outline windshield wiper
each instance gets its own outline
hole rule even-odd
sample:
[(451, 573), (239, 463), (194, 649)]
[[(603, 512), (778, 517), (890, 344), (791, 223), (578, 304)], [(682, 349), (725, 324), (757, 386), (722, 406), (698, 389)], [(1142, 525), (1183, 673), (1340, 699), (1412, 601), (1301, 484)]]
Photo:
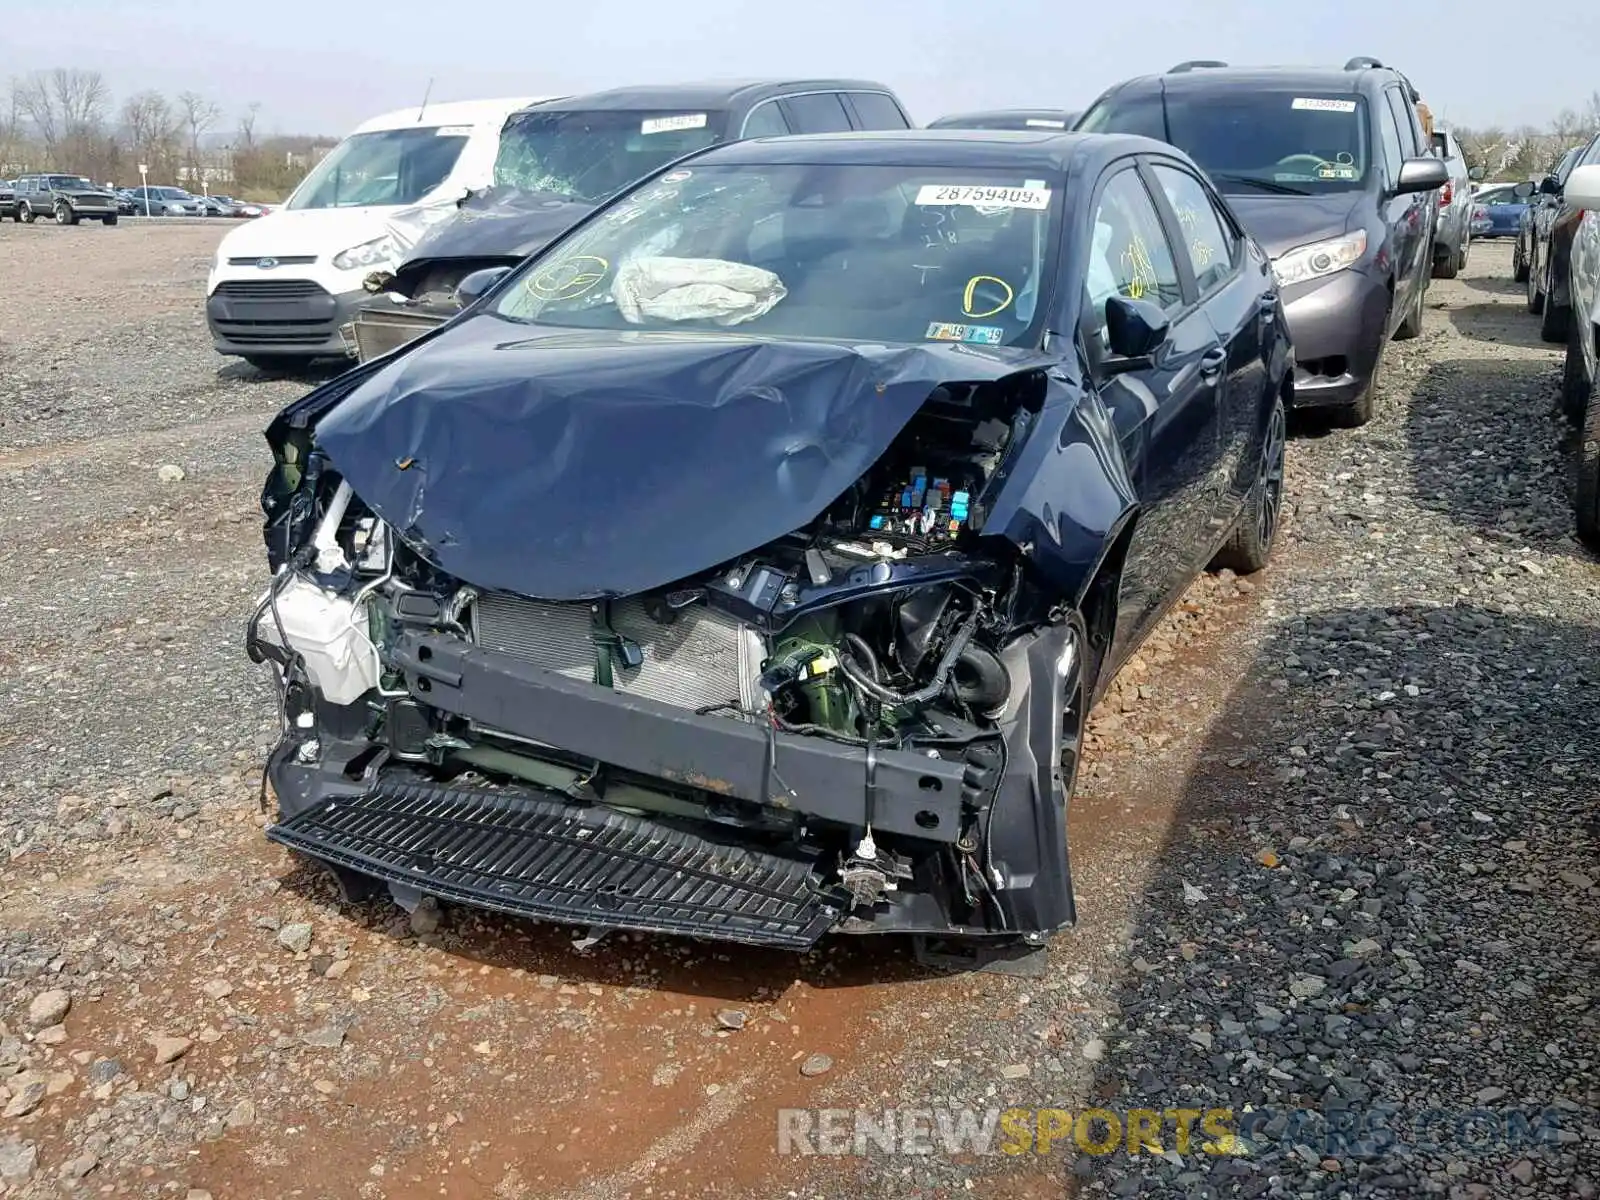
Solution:
[(1213, 179), (1222, 182), (1245, 184), (1273, 194), (1292, 195), (1311, 195), (1308, 190), (1285, 183), (1249, 175), (1222, 173), (1212, 173)]

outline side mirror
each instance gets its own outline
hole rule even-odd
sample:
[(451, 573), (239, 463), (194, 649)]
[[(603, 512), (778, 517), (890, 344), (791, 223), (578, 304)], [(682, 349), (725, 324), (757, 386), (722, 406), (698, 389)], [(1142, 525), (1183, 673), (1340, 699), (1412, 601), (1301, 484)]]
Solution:
[(473, 271), (463, 278), (456, 288), (455, 297), (459, 306), (464, 309), (474, 303), (495, 286), (513, 268), (506, 266), (496, 266)]
[(1406, 160), (1402, 163), (1394, 189), (1396, 194), (1416, 193), (1436, 190), (1443, 187), (1449, 180), (1449, 167), (1443, 160), (1432, 157), (1419, 157)]
[(1535, 186), (1531, 181), (1524, 181), (1515, 185), (1512, 190), (1513, 196), (1520, 200), (1526, 201), (1534, 194)]
[(1470, 181), (1478, 181), (1482, 180), (1485, 174), (1485, 169), (1481, 166), (1470, 168), (1468, 173)]
[(1115, 374), (1152, 366), (1154, 353), (1167, 342), (1170, 331), (1170, 319), (1158, 306), (1148, 301), (1113, 295), (1107, 299), (1105, 309), (1107, 340), (1113, 358), (1103, 365), (1108, 373)]
[(1586, 210), (1600, 209), (1600, 164), (1576, 167), (1568, 176), (1563, 191), (1565, 202), (1573, 207)]
[(1560, 181), (1553, 175), (1548, 175), (1539, 183), (1538, 190), (1541, 195), (1552, 196), (1559, 196), (1563, 193)]

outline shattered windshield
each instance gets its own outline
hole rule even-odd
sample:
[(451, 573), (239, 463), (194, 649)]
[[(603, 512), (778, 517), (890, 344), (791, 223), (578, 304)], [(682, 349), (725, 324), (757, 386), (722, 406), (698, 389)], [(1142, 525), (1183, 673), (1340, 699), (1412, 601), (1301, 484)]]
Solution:
[(989, 169), (859, 165), (701, 166), (674, 170), (624, 196), (549, 253), (521, 268), (494, 308), (503, 317), (542, 325), (620, 330), (729, 329), (758, 335), (880, 342), (954, 341), (982, 345), (1038, 345), (1041, 335), (1062, 202), (1058, 183)]
[(502, 131), (494, 173), (494, 185), (527, 191), (548, 192), (591, 203), (605, 199), (678, 158), (722, 140), (728, 117), (724, 112), (662, 110), (529, 111), (512, 116)]
[(469, 126), (422, 126), (361, 133), (346, 138), (314, 167), (284, 206), (291, 209), (314, 209), (415, 204), (446, 180), (467, 142), (471, 131)]

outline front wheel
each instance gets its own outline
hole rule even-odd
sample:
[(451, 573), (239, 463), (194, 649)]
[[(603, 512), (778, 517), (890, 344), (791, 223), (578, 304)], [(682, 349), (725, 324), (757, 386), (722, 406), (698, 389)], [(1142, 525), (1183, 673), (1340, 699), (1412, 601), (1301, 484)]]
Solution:
[(1557, 304), (1547, 289), (1544, 301), (1540, 324), (1540, 337), (1543, 342), (1561, 344), (1567, 340), (1569, 327), (1572, 323), (1570, 306)]
[(1464, 250), (1460, 254), (1447, 248), (1443, 256), (1436, 256), (1432, 266), (1432, 277), (1446, 279), (1452, 279), (1456, 278), (1465, 255)]
[(118, 214), (111, 214), (103, 217), (103, 224), (107, 226), (115, 226), (118, 222)]
[(1545, 293), (1541, 285), (1543, 281), (1536, 277), (1531, 262), (1525, 267), (1527, 286), (1527, 308), (1530, 313), (1537, 314), (1542, 313), (1546, 300)]
[(1514, 282), (1526, 283), (1529, 275), (1528, 265), (1523, 255), (1520, 238), (1513, 250), (1512, 266)]
[(1561, 390), (1561, 408), (1568, 422), (1575, 427), (1581, 427), (1585, 422), (1594, 388), (1584, 363), (1582, 342), (1583, 328), (1579, 322), (1570, 321), (1568, 332)]
[(1283, 497), (1286, 448), (1286, 417), (1283, 403), (1281, 397), (1275, 400), (1269, 419), (1256, 478), (1247, 497), (1238, 523), (1227, 541), (1211, 560), (1211, 569), (1229, 568), (1240, 574), (1249, 574), (1261, 570), (1269, 563), (1279, 525)]
[(75, 225), (78, 221), (77, 215), (70, 205), (64, 202), (58, 202), (54, 208), (54, 215), (55, 223), (59, 226), (66, 226)]
[(314, 360), (311, 356), (301, 356), (286, 355), (282, 356), (244, 356), (244, 361), (262, 373), (276, 375), (293, 374), (306, 370)]

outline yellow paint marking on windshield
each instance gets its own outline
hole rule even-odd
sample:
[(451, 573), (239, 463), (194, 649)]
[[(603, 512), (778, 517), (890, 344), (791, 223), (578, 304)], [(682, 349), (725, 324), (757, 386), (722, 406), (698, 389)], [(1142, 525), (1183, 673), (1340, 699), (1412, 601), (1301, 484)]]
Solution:
[(1120, 256), (1121, 265), (1130, 277), (1124, 291), (1129, 298), (1142, 299), (1157, 288), (1158, 281), (1154, 265), (1149, 255), (1148, 249), (1140, 236), (1134, 235)]
[(528, 289), (542, 298), (550, 300), (569, 300), (579, 298), (593, 289), (609, 272), (609, 260), (596, 256), (578, 256), (549, 267), (531, 277), (527, 284)]
[[(989, 275), (976, 275), (967, 282), (963, 295), (963, 314), (974, 319), (994, 316), (1005, 310), (1012, 302), (1015, 296), (1014, 289), (1003, 279)], [(977, 301), (976, 290), (984, 283), (994, 283), (1004, 290), (1004, 297), (997, 305), (983, 310), (975, 310), (974, 306)]]

